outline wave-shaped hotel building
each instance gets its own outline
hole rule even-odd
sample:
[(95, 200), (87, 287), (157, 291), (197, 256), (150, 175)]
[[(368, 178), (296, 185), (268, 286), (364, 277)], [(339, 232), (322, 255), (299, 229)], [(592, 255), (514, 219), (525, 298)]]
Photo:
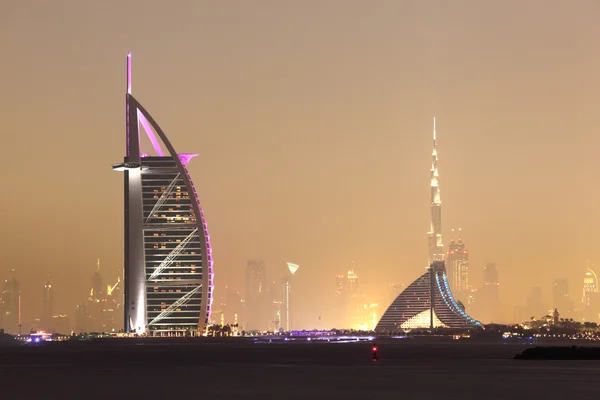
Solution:
[[(177, 153), (162, 129), (151, 115), (131, 94), (131, 52), (127, 58), (126, 125), (126, 154), (123, 162), (113, 165), (113, 170), (124, 171), (124, 282), (125, 286), (124, 325), (126, 332), (151, 335), (168, 336), (199, 335), (203, 333), (210, 317), (213, 294), (213, 264), (210, 236), (196, 190), (187, 169), (187, 165), (196, 154)], [(142, 154), (140, 150), (140, 130), (148, 136), (155, 155)]]
[(379, 332), (384, 332), (424, 328), (432, 329), (437, 327), (458, 328), (473, 328), (481, 325), (481, 323), (470, 317), (455, 299), (450, 290), (444, 262), (444, 252), (441, 229), (441, 207), (436, 130), (434, 117), (432, 162), (431, 175), (431, 217), (430, 230), (428, 234), (429, 244), (429, 266), (426, 272), (418, 278), (410, 285), (395, 299), (382, 316), (375, 329)]

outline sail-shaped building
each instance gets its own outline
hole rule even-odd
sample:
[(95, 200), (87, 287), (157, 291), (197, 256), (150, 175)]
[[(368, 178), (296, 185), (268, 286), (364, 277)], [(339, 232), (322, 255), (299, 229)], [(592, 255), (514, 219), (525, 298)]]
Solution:
[(430, 186), (431, 190), (431, 215), (430, 230), (428, 234), (429, 252), (429, 265), (426, 272), (418, 278), (411, 284), (395, 299), (382, 316), (375, 329), (380, 332), (385, 332), (411, 329), (444, 327), (453, 328), (472, 328), (482, 324), (468, 315), (454, 298), (450, 290), (444, 262), (444, 252), (441, 229), (441, 200), (439, 182), (438, 153), (435, 121), (434, 117), (432, 162)]
[[(196, 190), (187, 169), (187, 165), (196, 154), (177, 153), (164, 132), (152, 116), (131, 93), (131, 52), (127, 57), (126, 124), (126, 154), (123, 162), (113, 165), (113, 170), (124, 171), (124, 331), (132, 333), (163, 336), (195, 336), (203, 333), (210, 317), (213, 294), (213, 262), (208, 229)], [(140, 132), (146, 133), (154, 151), (153, 155), (143, 154), (140, 150)]]

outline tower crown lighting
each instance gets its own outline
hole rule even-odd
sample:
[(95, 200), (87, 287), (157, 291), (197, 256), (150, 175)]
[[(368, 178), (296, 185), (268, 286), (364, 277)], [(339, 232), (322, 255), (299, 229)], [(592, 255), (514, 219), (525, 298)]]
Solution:
[(288, 262), (287, 261), (287, 266), (291, 274), (294, 275), (299, 268), (299, 265)]

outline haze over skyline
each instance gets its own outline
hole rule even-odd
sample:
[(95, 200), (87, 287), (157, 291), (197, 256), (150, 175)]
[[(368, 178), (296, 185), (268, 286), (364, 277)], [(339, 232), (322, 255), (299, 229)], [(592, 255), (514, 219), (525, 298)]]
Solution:
[(495, 261), (500, 273), (502, 299), (509, 309), (523, 303), (532, 285), (541, 287), (548, 301), (553, 279), (567, 277), (574, 300), (578, 302), (587, 258), (599, 270), (597, 254), (600, 189), (596, 184), (596, 154), (600, 141), (596, 134), (600, 60), (595, 44), (600, 36), (600, 4), (592, 1), (510, 1), (495, 4), (472, 1), (329, 1), (319, 2), (265, 1), (179, 1), (177, 7), (158, 1), (97, 2), (66, 0), (53, 2), (0, 1), (0, 44), (6, 59), (0, 66), (0, 107), (6, 151), (1, 161), (5, 191), (2, 203), (6, 213), (1, 245), (0, 279), (8, 278), (14, 267), (22, 286), (24, 321), (41, 314), (43, 283), (51, 273), (56, 286), (55, 310), (70, 313), (88, 292), (97, 257), (109, 282), (122, 266), (123, 244), (122, 177), (110, 170), (124, 155), (125, 54), (133, 51), (133, 93), (151, 111), (179, 151), (201, 154), (188, 165), (205, 212), (214, 249), (216, 298), (225, 285), (244, 291), (243, 271), (248, 259), (264, 258), (270, 277), (279, 280), (289, 260), (302, 266), (295, 278), (297, 325), (312, 328), (330, 305), (335, 276), (353, 267), (368, 297), (375, 300), (389, 283), (411, 283), (427, 266), (432, 117), (437, 117), (444, 246), (449, 244), (451, 228), (462, 228), (475, 286), (481, 284), (484, 264)]

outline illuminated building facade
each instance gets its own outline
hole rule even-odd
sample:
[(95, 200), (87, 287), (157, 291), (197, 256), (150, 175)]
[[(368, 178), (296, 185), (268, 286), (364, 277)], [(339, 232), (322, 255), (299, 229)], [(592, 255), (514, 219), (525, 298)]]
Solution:
[[(114, 285), (109, 283), (105, 284), (100, 271), (100, 260), (98, 260), (96, 267), (91, 280), (91, 287), (87, 301), (80, 303), (77, 307), (75, 317), (75, 330), (78, 332), (113, 332), (123, 329), (121, 324), (123, 312), (122, 298), (120, 289), (121, 285), (121, 280), (120, 276), (116, 277)], [(53, 325), (44, 325), (46, 329), (56, 327)], [(51, 321), (55, 325), (57, 321)]]
[(336, 299), (340, 299), (344, 297), (345, 292), (346, 276), (342, 275), (338, 275), (337, 277), (336, 275), (335, 288), (335, 295)]
[[(177, 153), (164, 132), (151, 115), (131, 94), (131, 53), (127, 58), (126, 131), (126, 155), (123, 162), (113, 165), (113, 170), (124, 171), (125, 232), (124, 273), (124, 327), (126, 332), (156, 335), (195, 335), (203, 333), (210, 317), (213, 294), (213, 261), (209, 234), (197, 193), (186, 167), (195, 154), (185, 154)], [(140, 124), (152, 145), (155, 155), (149, 156), (140, 152)], [(165, 153), (158, 139), (166, 149)]]
[(291, 331), (293, 326), (292, 311), (293, 311), (292, 306), (292, 286), (291, 282), (292, 278), (296, 272), (299, 268), (299, 266), (295, 264), (287, 262), (287, 266), (290, 274), (284, 277), (283, 284), (282, 308), (283, 314), (283, 329), (286, 331)]
[(336, 276), (335, 281), (334, 303), (331, 315), (331, 319), (333, 322), (333, 326), (338, 328), (345, 327), (347, 322), (344, 314), (344, 310), (346, 310), (347, 299), (346, 292), (346, 275), (341, 274)]
[(582, 302), (585, 307), (589, 307), (594, 305), (594, 301), (597, 296), (598, 292), (598, 279), (596, 273), (588, 267), (584, 277), (583, 288), (583, 293)]
[(365, 330), (368, 327), (372, 328), (372, 318), (373, 312), (370, 308), (370, 305), (366, 303), (364, 295), (360, 288), (358, 276), (353, 270), (349, 270), (346, 275), (339, 275), (336, 279), (336, 290), (335, 294), (336, 300), (335, 319), (338, 328), (343, 329), (361, 329)]
[(386, 310), (376, 327), (376, 331), (389, 331), (444, 327), (451, 328), (472, 328), (482, 324), (466, 314), (451, 293), (443, 261), (436, 261), (429, 267), (427, 271), (404, 290)]
[(346, 314), (350, 323), (349, 327), (352, 329), (360, 329), (365, 330), (367, 325), (370, 325), (368, 307), (365, 301), (364, 295), (359, 286), (358, 275), (352, 270), (347, 272), (346, 285), (347, 307)]
[(21, 323), (21, 297), (20, 284), (14, 276), (10, 279), (5, 280), (0, 297), (2, 300), (1, 305), (2, 307), (0, 317), (0, 328), (5, 330), (6, 332), (14, 334), (20, 333)]
[(596, 273), (590, 268), (588, 263), (587, 269), (584, 277), (583, 288), (581, 318), (586, 321), (598, 321), (600, 314), (600, 296), (598, 284), (598, 279)]
[(469, 294), (469, 271), (468, 250), (465, 249), (465, 245), (461, 238), (457, 240), (451, 240), (446, 258), (446, 266), (449, 272), (450, 278), (450, 286), (453, 293), (458, 297), (462, 299), (467, 299)]
[(392, 303), (384, 313), (375, 329), (380, 332), (426, 328), (446, 327), (451, 328), (472, 328), (482, 324), (467, 315), (463, 309), (455, 299), (451, 292), (445, 266), (441, 230), (441, 202), (439, 186), (439, 176), (435, 122), (434, 118), (433, 145), (433, 162), (431, 172), (431, 222), (429, 236), (429, 255), (430, 263), (427, 271), (406, 288)]
[(52, 281), (49, 280), (44, 283), (43, 302), (43, 306), (42, 319), (47, 319), (51, 318), (54, 314), (54, 290)]

